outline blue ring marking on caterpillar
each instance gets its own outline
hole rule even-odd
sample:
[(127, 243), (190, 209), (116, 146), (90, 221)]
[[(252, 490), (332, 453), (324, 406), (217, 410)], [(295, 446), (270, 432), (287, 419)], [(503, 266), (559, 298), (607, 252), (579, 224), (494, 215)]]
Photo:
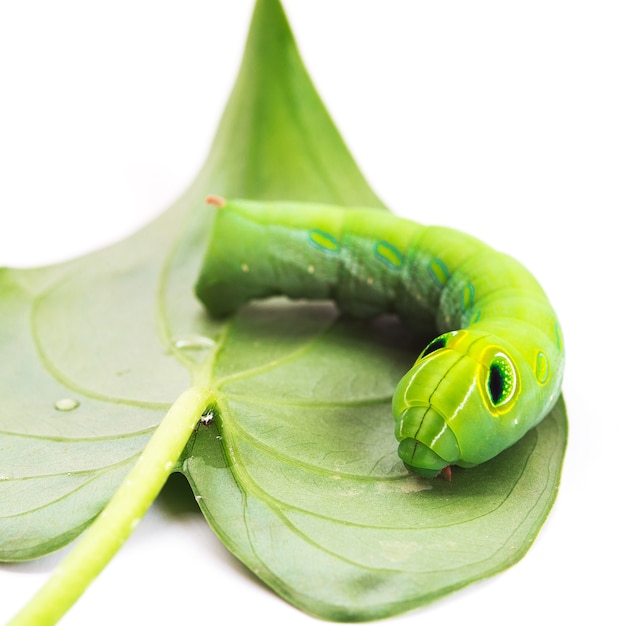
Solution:
[(437, 258), (433, 258), (429, 264), (429, 272), (435, 284), (441, 287), (445, 286), (450, 276), (449, 270), (441, 259)]
[(465, 312), (469, 311), (472, 307), (474, 302), (474, 286), (469, 282), (464, 288), (461, 297), (461, 304), (462, 308)]
[(555, 331), (556, 345), (558, 350), (562, 352), (562, 333), (560, 325), (558, 322), (555, 322)]
[(317, 248), (334, 253), (339, 251), (340, 245), (337, 239), (333, 236), (319, 229), (314, 229), (309, 232), (308, 235), (310, 243)]
[(549, 375), (549, 362), (547, 356), (542, 352), (538, 352), (537, 355), (535, 367), (535, 372), (537, 380), (540, 384), (544, 384), (547, 380)]
[(376, 257), (381, 261), (393, 269), (397, 269), (401, 268), (404, 262), (404, 257), (397, 248), (385, 241), (379, 241), (374, 244), (374, 252)]

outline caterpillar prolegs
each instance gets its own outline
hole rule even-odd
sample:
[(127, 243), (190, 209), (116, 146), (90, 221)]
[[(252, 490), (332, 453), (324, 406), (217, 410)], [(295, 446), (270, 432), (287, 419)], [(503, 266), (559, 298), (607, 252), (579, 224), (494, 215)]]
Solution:
[(449, 228), (422, 225), (379, 210), (341, 208), (315, 204), (266, 203), (210, 197), (206, 201), (218, 206), (211, 236), (195, 291), (212, 316), (226, 316), (251, 299), (282, 295), (292, 298), (333, 299), (341, 310), (359, 318), (392, 312), (411, 323), (434, 318), (440, 335), (431, 341), (396, 387), (392, 402), (399, 456), (408, 468), (422, 476), (431, 477), (451, 465), (471, 467), (490, 459), (519, 440), (551, 410), (559, 396), (564, 364), (563, 340), (557, 318), (540, 284), (520, 263), (468, 235)]

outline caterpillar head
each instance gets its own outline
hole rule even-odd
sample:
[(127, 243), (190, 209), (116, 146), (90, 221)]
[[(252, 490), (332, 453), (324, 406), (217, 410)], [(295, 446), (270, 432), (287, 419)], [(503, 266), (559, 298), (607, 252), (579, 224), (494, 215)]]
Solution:
[(492, 335), (480, 331), (462, 330), (447, 333), (430, 342), (397, 387), (393, 400), (393, 411), (396, 421), (396, 437), (400, 443), (397, 453), (409, 469), (425, 477), (435, 476), (445, 467), (454, 464), (470, 467), (493, 457), (520, 437), (521, 421), (518, 414), (526, 408), (518, 402), (524, 378), (532, 374), (526, 365), (513, 358), (514, 349)]

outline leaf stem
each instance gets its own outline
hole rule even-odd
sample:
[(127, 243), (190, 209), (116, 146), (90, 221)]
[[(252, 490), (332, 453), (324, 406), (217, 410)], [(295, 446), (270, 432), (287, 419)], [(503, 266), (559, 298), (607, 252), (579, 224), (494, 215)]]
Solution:
[(68, 556), (64, 559), (41, 589), (7, 626), (54, 626), (72, 606), (125, 542), (160, 492), (202, 415), (214, 400), (213, 393), (204, 387), (195, 386), (188, 389), (174, 402), (136, 463), (114, 495)]

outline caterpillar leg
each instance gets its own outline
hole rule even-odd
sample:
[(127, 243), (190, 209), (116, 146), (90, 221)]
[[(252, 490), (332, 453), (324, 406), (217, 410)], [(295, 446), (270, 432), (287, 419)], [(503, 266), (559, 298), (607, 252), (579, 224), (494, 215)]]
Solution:
[(440, 473), (440, 475), (448, 481), (450, 482), (452, 479), (452, 472), (451, 467), (449, 464), (448, 466), (442, 469)]

